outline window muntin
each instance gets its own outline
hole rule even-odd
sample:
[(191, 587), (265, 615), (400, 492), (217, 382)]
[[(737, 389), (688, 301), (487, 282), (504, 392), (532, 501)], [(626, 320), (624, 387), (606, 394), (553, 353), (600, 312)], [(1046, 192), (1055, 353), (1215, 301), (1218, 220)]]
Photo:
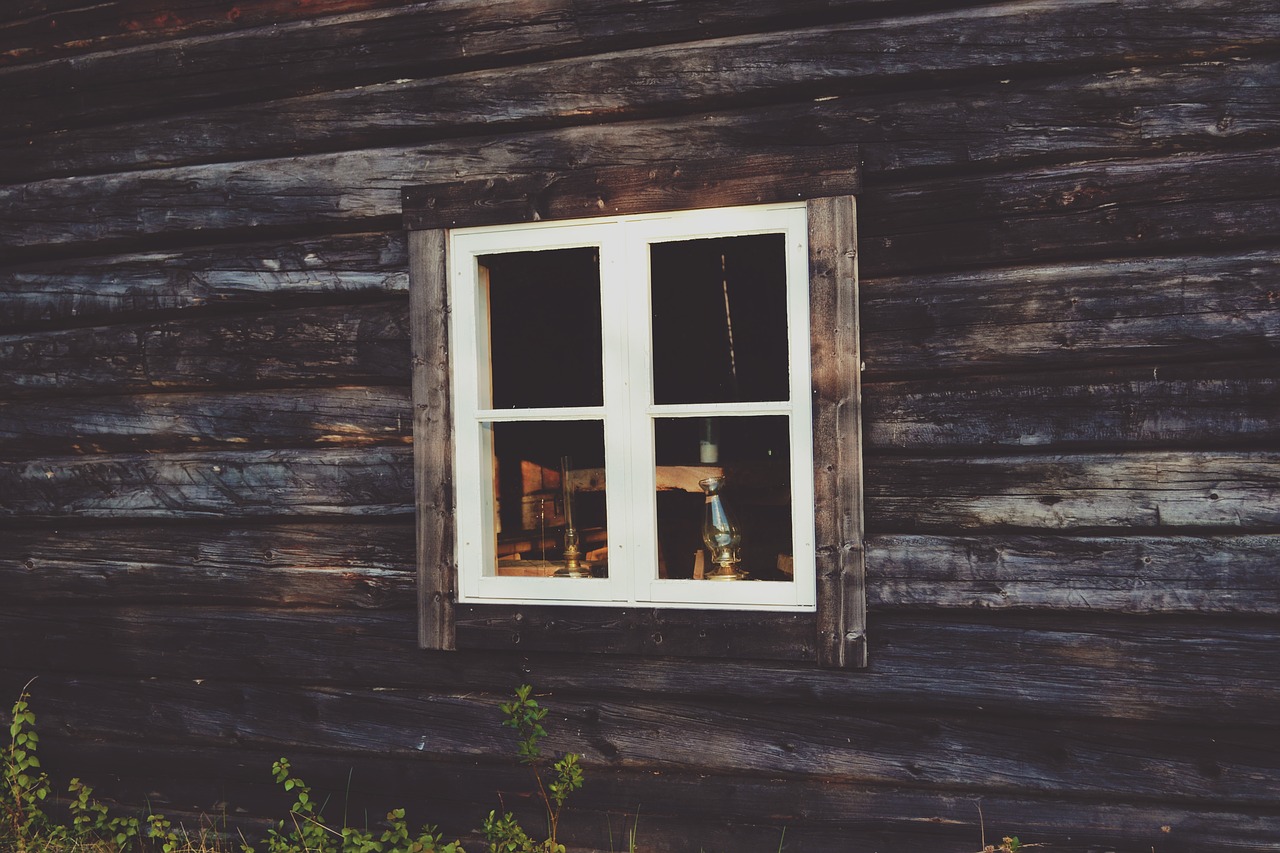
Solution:
[[(806, 215), (803, 204), (713, 210), (450, 231), (448, 279), (451, 287), (459, 582), (459, 601), (524, 602), (812, 610), (815, 600)], [(591, 551), (598, 557), (590, 578), (518, 577), (504, 574), (499, 562), (512, 518), (533, 519), (528, 510), (518, 516), (492, 469), (527, 463), (545, 472), (564, 456), (572, 458), (573, 505), (583, 504), (583, 519), (608, 519), (592, 531)], [(688, 551), (691, 527), (702, 523), (701, 493), (690, 486), (690, 475), (724, 473), (734, 485), (725, 495), (744, 520), (744, 547), (786, 544), (791, 554), (752, 554), (753, 580), (730, 582), (699, 581), (672, 567), (666, 535), (673, 529), (668, 504), (684, 504), (681, 536)], [(556, 422), (601, 429), (604, 445), (588, 453), (550, 442), (529, 460), (502, 457), (518, 423), (550, 435)], [(691, 348), (672, 341), (683, 357), (663, 353), (664, 340), (702, 330), (707, 369), (679, 371)], [(511, 383), (546, 351), (543, 340), (553, 351), (578, 354), (560, 371), (554, 363), (526, 389)], [(725, 459), (703, 463), (695, 429), (714, 422)], [(563, 522), (563, 501), (554, 501), (555, 475), (544, 477), (540, 519)], [(680, 291), (702, 289), (693, 317), (678, 317)], [(732, 353), (739, 375), (710, 360), (726, 355), (731, 318), (738, 318)], [(524, 318), (532, 328), (513, 351), (506, 339)], [(676, 474), (684, 474), (683, 496), (661, 495)], [(525, 299), (534, 288), (554, 295), (540, 306)], [(560, 276), (550, 253), (573, 259)], [(580, 363), (597, 351), (599, 371)], [(764, 524), (755, 502), (773, 506)], [(521, 300), (498, 304), (506, 293), (519, 293)]]

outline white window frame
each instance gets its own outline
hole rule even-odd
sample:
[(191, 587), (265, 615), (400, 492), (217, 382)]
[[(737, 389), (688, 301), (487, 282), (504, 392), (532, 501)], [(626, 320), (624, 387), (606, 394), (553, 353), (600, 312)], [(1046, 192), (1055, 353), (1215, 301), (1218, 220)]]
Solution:
[[(802, 202), (449, 230), (446, 275), (449, 283), (458, 592), (459, 603), (549, 604), (812, 612), (816, 605), (816, 583), (810, 349), (809, 262), (806, 205)], [(786, 255), (789, 400), (759, 403), (653, 404), (648, 246), (652, 243), (748, 235), (783, 234)], [(790, 470), (794, 574), (791, 581), (716, 582), (658, 578), (655, 468), (652, 424), (656, 417), (739, 417), (781, 414), (789, 419)], [(489, 408), (487, 308), (479, 258), (488, 254), (597, 246), (600, 258), (604, 399), (603, 406), (499, 410)], [(608, 578), (585, 579), (495, 576), (491, 448), (485, 423), (549, 420), (600, 420), (604, 426), (609, 563)]]

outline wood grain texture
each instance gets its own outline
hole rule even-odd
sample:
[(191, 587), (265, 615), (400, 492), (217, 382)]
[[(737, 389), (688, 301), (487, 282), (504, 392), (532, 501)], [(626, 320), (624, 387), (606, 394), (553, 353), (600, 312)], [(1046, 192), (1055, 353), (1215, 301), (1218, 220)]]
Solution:
[[(37, 604), (95, 603), (106, 608), (150, 604), (258, 607), (409, 608), (414, 600), (415, 533), (409, 522), (345, 522), (239, 525), (165, 524), (5, 530), (7, 548), (0, 556), (0, 585), (10, 600)], [(1278, 539), (1273, 534), (1198, 536), (972, 536), (877, 535), (867, 541), (868, 599), (873, 612), (949, 610), (1264, 616), (1280, 615), (1280, 582), (1273, 571)], [(526, 633), (537, 620), (489, 617), (482, 608), (475, 613), (490, 635)], [(575, 625), (574, 611), (566, 621), (555, 615), (545, 630), (585, 636)], [(636, 648), (651, 646), (655, 623), (652, 617)], [(710, 638), (693, 632), (689, 641), (711, 646)], [(677, 635), (664, 625), (656, 629), (672, 641)]]
[(408, 382), (408, 308), (404, 298), (389, 302), (285, 310), (14, 334), (0, 337), (0, 390), (10, 395), (119, 393), (275, 385), (400, 384)]
[(533, 683), (542, 691), (577, 691), (599, 697), (676, 696), (688, 701), (737, 705), (797, 701), (845, 710), (919, 708), (992, 718), (1023, 714), (1053, 719), (1088, 718), (1168, 722), (1193, 726), (1221, 718), (1242, 726), (1275, 726), (1274, 697), (1280, 686), (1280, 663), (1272, 653), (1279, 636), (1274, 620), (1222, 619), (1169, 620), (1098, 614), (948, 614), (873, 613), (869, 634), (871, 666), (857, 673), (841, 673), (791, 663), (529, 652), (458, 651), (445, 654), (416, 650), (417, 620), (414, 611), (212, 607), (59, 605), (37, 606), (0, 600), (0, 650), (8, 661), (21, 654), (27, 672), (93, 673), (95, 677), (219, 678), (228, 682), (323, 685), (358, 696), (384, 686), (413, 686), (444, 696), (480, 690), (505, 695), (513, 684)]
[(821, 665), (837, 668), (866, 667), (866, 608), (864, 536), (862, 431), (856, 205), (853, 197), (812, 200), (808, 204), (810, 291), (810, 335), (813, 411), (813, 447), (815, 534), (818, 605), (816, 616), (818, 657)]
[(0, 401), (0, 458), (17, 459), (60, 455), (229, 448), (253, 450), (276, 447), (357, 447), (384, 444), (408, 444), (411, 440), (412, 409), (407, 388), (398, 385), (304, 389), (272, 389), (256, 391), (119, 395)]
[(974, 175), (880, 188), (869, 187), (859, 199), (866, 225), (860, 236), (864, 275), (1058, 258), (1076, 259), (1118, 254), (1201, 251), (1274, 240), (1280, 227), (1274, 190), (1280, 173), (1280, 158), (1273, 149), (1182, 157), (1050, 167), (1018, 174)]
[[(1106, 450), (1173, 447), (1225, 449), (1236, 446), (1269, 447), (1280, 438), (1280, 360), (1163, 364), (1030, 373), (990, 374), (867, 384), (864, 391), (865, 441), (873, 451), (954, 454), (962, 450)], [(1006, 340), (1017, 338), (1015, 329), (1003, 328)], [(891, 358), (889, 347), (881, 347), (880, 355)]]
[(402, 294), (408, 290), (407, 259), (403, 235), (393, 232), (334, 236), (278, 242), (241, 244), (207, 249), (194, 248), (78, 260), (56, 259), (47, 263), (0, 268), (0, 329), (29, 330), (45, 325), (116, 323), (140, 316), (221, 308), (276, 307)]
[(418, 647), (445, 651), (456, 649), (455, 610), (457, 575), (454, 526), (453, 440), (449, 332), (450, 305), (447, 275), (447, 233), (441, 230), (423, 230), (409, 234), (412, 287), (410, 297), (414, 458), (414, 488), (417, 548)]
[(150, 454), (125, 454), (103, 457), (63, 457), (33, 462), (0, 462), (0, 519), (59, 518), (180, 518), (197, 519), (332, 516), (407, 516), (412, 512), (413, 474), (409, 447), (373, 447), (358, 450), (336, 449)]
[(305, 608), (412, 609), (415, 594), (413, 581), (414, 527), (406, 521), (390, 522), (234, 526), (184, 525), (5, 530), (6, 549), (0, 560), (0, 586), (9, 600), (36, 603), (79, 602), (115, 607), (158, 602), (173, 606), (219, 606)]
[(935, 610), (941, 608), (1100, 612), (1152, 614), (1231, 614), (1269, 616), (1280, 614), (1280, 578), (1274, 570), (1280, 542), (1277, 535), (1132, 537), (969, 536), (880, 535), (868, 541), (868, 596), (876, 613), (891, 609)]
[(1275, 530), (1280, 523), (1280, 455), (1273, 452), (1154, 451), (1126, 454), (1090, 454), (1027, 456), (913, 458), (877, 457), (867, 459), (867, 527), (876, 533), (997, 529), (1082, 530), (1105, 528), (1172, 531), (1183, 528)]
[(405, 224), (408, 229), (454, 228), (600, 216), (627, 215), (678, 210), (766, 204), (856, 193), (860, 188), (859, 151), (854, 147), (813, 148), (796, 154), (740, 156), (728, 159), (702, 159), (696, 155), (672, 162), (556, 172), (406, 188), (403, 194)]
[[(28, 132), (113, 120), (165, 109), (248, 100), (495, 65), (644, 46), (755, 29), (763, 19), (791, 16), (813, 9), (782, 10), (774, 4), (742, 4), (743, 12), (730, 24), (722, 12), (710, 27), (706, 18), (689, 28), (696, 15), (670, 13), (686, 4), (667, 4), (640, 12), (617, 3), (571, 4), (561, 0), (540, 0), (535, 5), (506, 0), (478, 7), (429, 4), (242, 31), (233, 39), (205, 37), (0, 69), (0, 106), (14, 132)], [(928, 74), (960, 69), (1074, 63), (1126, 65), (1158, 58), (1217, 58), (1274, 44), (1278, 24), (1273, 7), (1257, 0), (1130, 2), (1120, 17), (1111, 5), (1094, 1), (1067, 5), (1018, 3), (893, 17), (887, 21), (824, 27), (831, 36), (814, 46), (802, 44), (807, 33), (791, 35), (799, 53), (836, 54), (833, 69), (854, 61), (864, 72)], [(32, 94), (33, 79), (48, 85), (44, 98)], [(983, 51), (970, 49), (975, 37), (982, 38)], [(846, 58), (840, 62), (840, 46), (848, 42)], [(376, 52), (361, 49), (369, 43), (379, 44)]]
[(1059, 369), (1095, 362), (1153, 362), (1169, 358), (1191, 361), (1273, 357), (1280, 348), (1280, 304), (1275, 285), (1280, 272), (1280, 255), (1269, 249), (1243, 253), (1145, 257), (1003, 268), (872, 278), (863, 289), (864, 345), (868, 381), (938, 372), (1030, 370), (1042, 364)]
[[(785, 774), (802, 780), (837, 779), (847, 784), (912, 786), (969, 795), (995, 790), (1012, 796), (1046, 792), (1159, 799), (1169, 804), (1256, 804), (1272, 798), (1280, 755), (1280, 729), (1230, 723), (1195, 728), (1146, 722), (1003, 719), (997, 725), (980, 718), (929, 711), (841, 709), (783, 702), (762, 706), (712, 706), (666, 697), (603, 698), (557, 693), (544, 748), (558, 752), (578, 748), (588, 773), (596, 766), (721, 775)], [(482, 758), (511, 751), (511, 736), (495, 721), (498, 696), (389, 687), (362, 693), (305, 686), (200, 680), (144, 680), (66, 676), (41, 679), (41, 708), (55, 730), (80, 738), (123, 739), (137, 736), (137, 714), (148, 718), (149, 741), (186, 745), (229, 743), (261, 749), (273, 746), (295, 752), (322, 737), (330, 754), (361, 753), (449, 760)]]
[[(831, 33), (825, 28), (635, 50), (601, 63), (595, 56), (374, 85), (283, 99), (0, 140), (0, 183), (25, 183), (45, 178), (272, 157), (480, 135), (684, 115), (726, 127), (752, 128), (763, 113), (815, 140), (862, 144), (874, 171), (1097, 154), (1114, 157), (1275, 137), (1280, 115), (1271, 96), (1280, 68), (1274, 59), (1253, 56), (1167, 67), (1127, 67), (1045, 78), (1016, 76), (997, 84), (968, 82), (985, 54), (958, 50), (928, 67), (929, 74), (948, 73), (946, 89), (916, 88), (905, 98), (900, 88), (919, 84), (920, 54), (881, 45), (896, 38), (897, 19), (886, 19), (875, 29)], [(1011, 25), (958, 18), (957, 29)]]

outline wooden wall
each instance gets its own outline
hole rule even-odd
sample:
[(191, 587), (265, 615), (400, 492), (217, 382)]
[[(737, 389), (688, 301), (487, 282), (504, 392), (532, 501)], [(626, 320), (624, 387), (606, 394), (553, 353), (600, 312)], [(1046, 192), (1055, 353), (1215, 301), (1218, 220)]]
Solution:
[[(502, 0), (402, 3), (385, 0), (25, 0), (0, 9), (0, 697), (11, 697), (32, 674), (47, 766), (61, 781), (78, 774), (113, 798), (189, 815), (206, 810), (251, 824), (287, 804), (269, 783), (270, 760), (288, 754), (301, 775), (375, 810), (399, 805), (460, 835), (499, 803), (533, 815), (494, 705), (516, 683), (532, 681), (553, 709), (553, 747), (584, 751), (588, 784), (565, 828), (576, 850), (619, 850), (623, 814), (640, 812), (640, 844), (651, 852), (776, 850), (784, 826), (787, 851), (970, 851), (1006, 832), (1065, 851), (1280, 851), (1280, 9), (1273, 0), (742, 0)], [(398, 196), (403, 185), (702, 155), (770, 154), (853, 142), (863, 145), (866, 189), (860, 200), (871, 668), (857, 673), (749, 662), (424, 652), (415, 649), (406, 251)]]

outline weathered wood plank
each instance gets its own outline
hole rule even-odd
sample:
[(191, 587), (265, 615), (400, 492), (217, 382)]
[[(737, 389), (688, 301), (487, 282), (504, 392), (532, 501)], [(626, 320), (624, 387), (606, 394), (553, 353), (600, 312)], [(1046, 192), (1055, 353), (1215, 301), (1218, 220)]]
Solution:
[[(812, 780), (831, 778), (863, 785), (908, 785), (970, 795), (993, 790), (1007, 794), (1114, 795), (1190, 805), (1208, 800), (1220, 804), (1269, 802), (1280, 789), (1280, 730), (1225, 721), (1221, 725), (1165, 726), (1151, 722), (1001, 718), (998, 725), (968, 715), (861, 708), (844, 713), (794, 702), (714, 707), (677, 697), (592, 697), (558, 693), (545, 749), (580, 752), (585, 765), (717, 774), (778, 774)], [(79, 738), (136, 738), (140, 714), (147, 719), (148, 741), (191, 745), (232, 742), (243, 746), (297, 751), (323, 740), (326, 751), (449, 760), (511, 754), (512, 737), (497, 721), (496, 696), (387, 687), (371, 692), (202, 679), (159, 680), (49, 675), (39, 681), (42, 715), (54, 729)]]
[(309, 389), (277, 389), (223, 393), (174, 393), (0, 401), (0, 458), (16, 459), (43, 456), (141, 451), (167, 451), (233, 447), (243, 450), (283, 447), (336, 446), (348, 447), (410, 443), (412, 410), (407, 387), (374, 386)]
[(855, 147), (813, 148), (798, 154), (742, 156), (723, 159), (701, 159), (698, 154), (672, 162), (523, 175), (510, 179), (471, 180), (408, 188), (403, 192), (404, 220), (409, 229), (437, 229), (655, 212), (747, 205), (851, 195), (860, 189), (859, 153)]
[(1280, 536), (1162, 537), (1081, 537), (981, 536), (961, 538), (911, 535), (881, 535), (868, 541), (868, 602), (878, 613), (890, 608), (931, 610), (940, 608), (1065, 610), (1122, 613), (1174, 613), (1280, 615), (1280, 574), (1275, 570), (1280, 556)]
[(885, 533), (1021, 528), (1061, 530), (1100, 528), (1160, 529), (1197, 528), (1271, 530), (1280, 525), (1280, 454), (1265, 451), (1247, 452), (1168, 451), (1119, 454), (924, 458), (876, 457), (867, 459), (867, 523), (869, 532)]
[[(1072, 450), (1115, 450), (1142, 447), (1190, 447), (1273, 446), (1280, 441), (1280, 359), (1254, 361), (1166, 364), (1029, 374), (1002, 374), (866, 384), (864, 388), (865, 442), (874, 451), (954, 454), (963, 449), (986, 451), (1001, 448)], [(889, 345), (878, 350), (879, 357), (892, 359), (898, 354)], [(1002, 326), (999, 333), (1016, 339), (1017, 331)], [(1028, 291), (1026, 302), (1037, 301), (1033, 292)]]
[[(1171, 451), (1118, 454), (919, 458), (880, 456), (867, 459), (867, 530), (884, 533), (1021, 528), (1055, 530), (1122, 529), (1175, 531), (1184, 528), (1264, 530), (1280, 526), (1280, 455), (1263, 451)], [(411, 449), (399, 447), (372, 447), (360, 450), (314, 449), (63, 457), (0, 463), (0, 518), (181, 518), (406, 514), (413, 509)]]
[[(622, 17), (616, 3), (571, 4), (562, 0), (540, 0), (535, 4), (506, 0), (477, 6), (416, 5), (406, 10), (378, 11), (242, 31), (233, 38), (205, 37), (0, 69), (0, 110), (19, 132), (76, 126), (176, 107), (285, 95), (331, 85), (360, 85), (497, 63), (603, 51), (752, 29), (775, 19), (811, 12), (816, 3), (785, 11), (775, 4), (742, 4), (743, 13), (735, 20), (721, 14), (711, 23), (699, 8), (672, 15), (673, 3), (642, 12), (630, 6)], [(1273, 7), (1259, 0), (1130, 0), (1123, 15), (1115, 15), (1114, 5), (1095, 1), (1069, 4), (1020, 3), (946, 11), (839, 27), (826, 24), (827, 37), (817, 43), (824, 54), (835, 53), (832, 69), (848, 65), (877, 72), (927, 74), (974, 68), (1111, 63), (1124, 68), (1151, 59), (1182, 60), (1237, 55), (1274, 43), (1280, 23)], [(649, 77), (677, 75), (679, 70), (658, 65)], [(840, 60), (840, 47), (847, 42), (849, 59)], [(37, 79), (43, 84), (37, 97), (30, 82)], [(971, 49), (975, 38), (981, 38), (982, 51)], [(735, 63), (730, 56), (725, 66), (730, 76)], [(806, 33), (788, 37), (802, 43)]]
[(415, 510), (418, 646), (425, 649), (456, 650), (455, 607), (457, 576), (455, 548), (455, 515), (453, 479), (453, 434), (448, 326), (450, 303), (447, 276), (447, 233), (442, 230), (424, 230), (409, 234), (412, 282), (410, 297), (411, 332)]
[[(744, 104), (780, 102), (767, 108), (778, 123), (801, 128), (809, 139), (863, 144), (871, 171), (1045, 157), (1053, 154), (1131, 156), (1172, 147), (1217, 147), (1225, 141), (1275, 136), (1280, 120), (1273, 92), (1280, 66), (1274, 59), (1237, 57), (1230, 61), (1155, 68), (1130, 67), (1050, 79), (1022, 77), (956, 86), (955, 73), (971, 74), (988, 54), (954, 46), (935, 54), (920, 54), (921, 45), (891, 45), (904, 23), (890, 19), (871, 26), (812, 29), (632, 51), (601, 62), (597, 56), (390, 83), (284, 99), (8, 139), (0, 139), (0, 183), (24, 183), (43, 178), (268, 157), (518, 130), (623, 121), (662, 114), (717, 111), (717, 123), (758, 124)], [(1036, 26), (1007, 11), (1012, 20), (987, 21), (959, 18), (955, 30)], [(905, 81), (950, 70), (949, 88), (900, 91)]]
[[(446, 153), (431, 145), (38, 182), (0, 189), (0, 249), (9, 260), (85, 250), (86, 244), (175, 235), (192, 231), (240, 233), (249, 227), (382, 228), (399, 215), (401, 187), (456, 179), (517, 181), (553, 172), (602, 166), (601, 151), (620, 166), (679, 160), (695, 149), (703, 160), (770, 153), (800, 155), (811, 143), (792, 126), (766, 124), (767, 139), (743, 129), (730, 135), (685, 122), (658, 121), (628, 125), (625, 134), (610, 126), (576, 128), (495, 139), (491, 144), (449, 142)], [(863, 211), (871, 211), (860, 236), (863, 276), (983, 263), (1167, 251), (1257, 243), (1280, 235), (1280, 212), (1273, 195), (1280, 159), (1268, 149), (1180, 157), (1051, 167), (1011, 173), (987, 173), (868, 188), (859, 197)], [(485, 161), (477, 163), (478, 144)]]
[(279, 384), (370, 384), (407, 383), (409, 377), (407, 304), (403, 298), (388, 302), (308, 308), (262, 313), (212, 316), (138, 324), (35, 332), (0, 337), (0, 391), (13, 395), (40, 393), (118, 393)]
[[(659, 853), (684, 853), (691, 838), (706, 850), (773, 849), (784, 824), (786, 844), (803, 850), (920, 849), (949, 853), (976, 853), (979, 838), (1019, 833), (1025, 842), (1049, 843), (1058, 851), (1164, 847), (1172, 840), (1198, 851), (1270, 850), (1280, 831), (1277, 821), (1256, 807), (1233, 812), (1200, 806), (1057, 799), (1028, 792), (1013, 795), (985, 792), (980, 816), (974, 799), (906, 788), (871, 787), (835, 781), (690, 774), (661, 770), (638, 771), (593, 766), (561, 828), (574, 850), (609, 851), (610, 829), (616, 851), (621, 804), (639, 804), (644, 848)], [(279, 751), (244, 749), (88, 741), (46, 731), (41, 744), (42, 758), (57, 780), (79, 775), (109, 799), (158, 803), (166, 812), (219, 813), (224, 803), (228, 814), (278, 816), (287, 805), (286, 795), (271, 784), (266, 772)], [(381, 814), (393, 806), (410, 805), (410, 820), (436, 822), (450, 839), (473, 829), (503, 795), (503, 806), (523, 817), (533, 804), (521, 795), (530, 784), (524, 768), (447, 761), (415, 762), (380, 757), (310, 753), (293, 761), (298, 772), (330, 803), (351, 803), (350, 813)], [(174, 767), (190, 768), (189, 775), (174, 778)], [(628, 827), (636, 805), (625, 807)]]
[[(986, 370), (1077, 366), (1096, 361), (1109, 362), (1273, 357), (1280, 348), (1280, 302), (1275, 293), (1280, 275), (1280, 252), (1257, 251), (1240, 254), (1110, 260), (870, 279), (863, 289), (864, 335), (868, 382), (905, 375), (934, 375), (936, 371), (972, 368)], [(956, 256), (942, 251), (932, 256), (936, 264)], [(995, 234), (1017, 219), (989, 224)], [(1126, 238), (1119, 232), (1109, 240), (1114, 249)], [(908, 261), (904, 254), (894, 264)]]
[(814, 200), (808, 203), (810, 299), (813, 420), (813, 453), (817, 598), (817, 646), (819, 661), (825, 666), (840, 668), (866, 667), (866, 623), (861, 386), (856, 207), (853, 197)]
[(0, 586), (7, 600), (45, 603), (78, 601), (102, 606), (153, 602), (200, 607), (234, 605), (245, 607), (413, 608), (413, 526), (401, 523), (272, 525), (232, 527), (199, 525), (152, 527), (141, 526), (51, 530), (5, 530), (5, 548), (0, 557)]
[(332, 449), (154, 454), (127, 454), (103, 457), (62, 457), (33, 462), (0, 462), (0, 519), (53, 518), (175, 518), (206, 519), (317, 516), (407, 516), (413, 512), (413, 473), (410, 447), (372, 447), (356, 450)]
[(505, 694), (515, 684), (534, 683), (543, 691), (578, 691), (600, 698), (671, 695), (737, 706), (798, 700), (850, 714), (862, 708), (919, 708), (968, 714), (1030, 714), (1049, 718), (1082, 717), (1202, 724), (1206, 719), (1231, 720), (1242, 726), (1276, 726), (1275, 696), (1280, 687), (1280, 659), (1273, 653), (1280, 634), (1274, 620), (1171, 620), (1074, 614), (1060, 615), (990, 614), (963, 622), (953, 613), (948, 621), (902, 613), (872, 613), (870, 667), (853, 677), (790, 663), (549, 653), (431, 652), (416, 649), (416, 617), (413, 611), (149, 606), (40, 606), (0, 599), (0, 660), (22, 660), (30, 672), (91, 672), (98, 676), (214, 678), (335, 686), (340, 689), (400, 685), (457, 693), (479, 690)]
[[(104, 607), (150, 603), (212, 605), (360, 608), (408, 608), (414, 599), (415, 534), (407, 522), (232, 526), (182, 525), (7, 530), (0, 560), (0, 587), (11, 600), (40, 604), (96, 603)], [(935, 536), (882, 534), (867, 541), (869, 603), (875, 611), (953, 609), (1280, 616), (1280, 584), (1274, 568), (1280, 544), (1275, 535), (1192, 537)]]
[(1273, 240), (1280, 232), (1280, 208), (1273, 188), (1280, 185), (1280, 157), (1274, 149), (1171, 158), (1155, 161), (1106, 162), (1035, 170), (1021, 174), (973, 175), (880, 188), (868, 187), (859, 201), (867, 215), (860, 242), (864, 270), (868, 275), (1066, 256), (1076, 258), (1121, 253), (1201, 250)]
[(81, 0), (17, 4), (21, 8), (0, 10), (0, 65), (12, 65), (183, 37), (216, 33), (329, 15), (344, 14), (402, 4), (402, 0), (312, 0), (255, 0), (251, 3), (237, 3), (232, 0), (111, 0), (92, 2)]
[(207, 249), (188, 249), (80, 260), (56, 259), (46, 263), (0, 268), (0, 328), (17, 327), (27, 330), (46, 324), (116, 321), (131, 316), (214, 307), (265, 306), (280, 307), (295, 306), (304, 301), (407, 293), (407, 260), (402, 232), (390, 232), (308, 238), (263, 244), (253, 243)]

